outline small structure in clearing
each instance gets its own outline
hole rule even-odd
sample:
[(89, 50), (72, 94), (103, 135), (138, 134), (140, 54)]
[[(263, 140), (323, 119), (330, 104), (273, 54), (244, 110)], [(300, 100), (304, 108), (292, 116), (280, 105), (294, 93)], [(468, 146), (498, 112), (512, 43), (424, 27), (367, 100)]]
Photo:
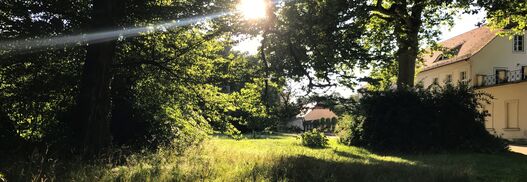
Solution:
[(328, 132), (332, 132), (335, 128), (337, 121), (338, 116), (328, 108), (325, 108), (321, 106), (315, 106), (307, 111), (304, 115), (299, 115), (287, 124), (290, 128), (291, 127), (297, 128), (304, 131), (309, 130), (316, 128), (320, 130)]

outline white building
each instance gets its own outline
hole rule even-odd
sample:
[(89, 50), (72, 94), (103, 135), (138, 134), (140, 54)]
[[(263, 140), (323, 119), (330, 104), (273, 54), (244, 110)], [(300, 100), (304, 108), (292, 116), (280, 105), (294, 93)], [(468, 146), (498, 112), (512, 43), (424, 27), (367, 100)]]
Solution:
[(485, 125), (489, 131), (510, 140), (527, 140), (527, 57), (525, 45), (525, 34), (508, 37), (497, 36), (496, 31), (492, 31), (486, 27), (481, 27), (462, 34), (440, 43), (446, 50), (423, 56), (425, 66), (417, 75), (416, 82), (428, 86), (434, 83), (441, 84), (450, 83), (455, 84), (459, 82), (466, 82), (475, 87), (480, 91), (488, 93), (496, 98), (489, 104), (484, 107), (492, 115), (487, 118)]

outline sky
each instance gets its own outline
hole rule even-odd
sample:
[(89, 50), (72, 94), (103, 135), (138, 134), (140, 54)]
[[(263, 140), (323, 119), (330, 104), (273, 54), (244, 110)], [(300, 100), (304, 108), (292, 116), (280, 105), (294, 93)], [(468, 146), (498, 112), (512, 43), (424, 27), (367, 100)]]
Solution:
[[(453, 37), (476, 28), (477, 23), (483, 21), (486, 14), (486, 12), (481, 12), (475, 15), (463, 14), (455, 18), (454, 24), (453, 28), (446, 25), (441, 26), (442, 35), (440, 37), (440, 41), (446, 40)], [(261, 37), (257, 37), (252, 39), (248, 39), (240, 42), (234, 49), (239, 51), (246, 52), (250, 54), (257, 54), (260, 43)], [(349, 97), (355, 93), (353, 90), (343, 87), (338, 87), (334, 88), (315, 91), (321, 93), (331, 93), (336, 92), (345, 97)], [(293, 89), (296, 90), (298, 96), (306, 94), (302, 92), (301, 86), (304, 83), (290, 83)], [(370, 72), (367, 70), (363, 71), (357, 70), (359, 76), (366, 76)]]

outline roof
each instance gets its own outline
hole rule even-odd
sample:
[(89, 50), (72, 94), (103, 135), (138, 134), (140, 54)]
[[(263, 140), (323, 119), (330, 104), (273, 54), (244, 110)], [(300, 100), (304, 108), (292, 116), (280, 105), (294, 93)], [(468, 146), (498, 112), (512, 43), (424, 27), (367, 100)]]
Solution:
[(304, 120), (306, 121), (317, 120), (324, 118), (337, 118), (337, 115), (329, 109), (321, 108), (314, 108), (304, 116)]
[(439, 60), (437, 59), (444, 53), (440, 51), (436, 51), (432, 54), (428, 54), (423, 56), (425, 66), (423, 70), (424, 71), (430, 70), (439, 67), (467, 60), (471, 57), (476, 54), (488, 44), (497, 36), (496, 31), (492, 31), (486, 26), (482, 26), (449, 39), (439, 43), (443, 48), (450, 49), (459, 48), (459, 52), (455, 55), (448, 59), (444, 60)]

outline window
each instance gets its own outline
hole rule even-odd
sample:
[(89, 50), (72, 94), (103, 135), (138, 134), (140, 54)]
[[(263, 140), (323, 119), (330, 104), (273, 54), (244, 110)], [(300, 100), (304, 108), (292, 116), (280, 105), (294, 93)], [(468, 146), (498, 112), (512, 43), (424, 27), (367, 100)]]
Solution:
[(515, 37), (514, 35), (513, 44), (513, 48), (514, 52), (524, 52), (525, 48), (524, 50), (524, 36), (522, 35), (516, 35)]
[(450, 74), (446, 75), (445, 82), (446, 83), (451, 83), (452, 81), (452, 76), (453, 75)]
[(506, 83), (508, 81), (507, 72), (508, 72), (507, 69), (496, 69), (496, 83)]
[(467, 79), (467, 75), (466, 71), (462, 71), (461, 73), (460, 71), (460, 81), (466, 81)]
[(460, 50), (463, 45), (462, 43), (461, 45), (459, 45), (442, 53), (443, 54), (439, 55), (436, 61), (441, 61), (450, 59), (457, 56), (458, 55)]
[(505, 117), (506, 124), (506, 128), (508, 129), (512, 129), (519, 128), (518, 117), (518, 109), (519, 103), (518, 105), (518, 100), (513, 100), (511, 101), (506, 101), (505, 103), (506, 119)]
[(447, 55), (443, 54), (441, 54), (438, 58), (437, 62), (438, 61), (447, 60), (451, 58)]

